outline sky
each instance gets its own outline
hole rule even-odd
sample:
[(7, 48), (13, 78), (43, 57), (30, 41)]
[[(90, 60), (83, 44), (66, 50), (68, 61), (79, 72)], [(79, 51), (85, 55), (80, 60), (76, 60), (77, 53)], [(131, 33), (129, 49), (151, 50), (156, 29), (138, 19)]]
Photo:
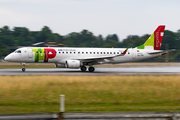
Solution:
[(32, 31), (40, 31), (44, 26), (48, 26), (52, 31), (53, 33), (57, 33), (61, 35), (66, 35), (72, 32), (80, 32), (85, 29), (92, 32), (93, 34), (97, 36), (101, 34), (104, 38), (108, 35), (113, 34), (117, 34), (120, 40), (124, 39), (129, 35), (137, 35), (141, 36), (145, 34), (152, 34), (158, 25), (166, 25), (166, 30), (170, 30), (174, 32), (180, 29), (180, 0), (0, 0), (0, 28), (6, 25), (13, 29), (13, 27), (26, 27)]

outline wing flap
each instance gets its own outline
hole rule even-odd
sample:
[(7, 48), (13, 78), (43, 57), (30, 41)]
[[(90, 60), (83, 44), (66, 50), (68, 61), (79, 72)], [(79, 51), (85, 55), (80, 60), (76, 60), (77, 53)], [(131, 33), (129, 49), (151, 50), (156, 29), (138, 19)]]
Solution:
[(78, 60), (99, 60), (106, 59), (110, 59), (120, 56), (124, 56), (126, 53), (128, 49), (128, 48), (120, 54), (116, 55), (107, 56), (103, 56), (89, 57), (81, 58)]

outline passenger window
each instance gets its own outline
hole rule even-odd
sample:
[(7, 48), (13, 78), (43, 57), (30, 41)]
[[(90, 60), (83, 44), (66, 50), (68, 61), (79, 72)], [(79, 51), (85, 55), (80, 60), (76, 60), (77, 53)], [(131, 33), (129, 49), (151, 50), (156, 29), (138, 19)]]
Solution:
[(85, 53), (88, 54), (88, 52)]

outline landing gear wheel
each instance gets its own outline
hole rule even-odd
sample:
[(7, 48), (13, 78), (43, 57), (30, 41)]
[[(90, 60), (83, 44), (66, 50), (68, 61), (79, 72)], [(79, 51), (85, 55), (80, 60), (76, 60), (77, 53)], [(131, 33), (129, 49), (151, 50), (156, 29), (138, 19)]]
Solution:
[(87, 68), (84, 66), (82, 66), (81, 69), (82, 72), (85, 72)]
[(89, 69), (89, 72), (94, 72), (95, 68), (93, 67), (89, 67), (88, 71)]
[(22, 68), (22, 71), (25, 72), (27, 70), (24, 68)]
[(26, 71), (25, 64), (26, 63), (22, 63), (23, 66), (22, 71), (25, 72)]

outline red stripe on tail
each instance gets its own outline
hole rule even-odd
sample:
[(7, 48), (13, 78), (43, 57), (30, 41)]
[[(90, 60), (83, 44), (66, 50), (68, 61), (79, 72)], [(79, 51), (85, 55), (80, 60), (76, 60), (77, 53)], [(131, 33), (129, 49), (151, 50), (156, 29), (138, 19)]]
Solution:
[(154, 50), (160, 50), (163, 36), (165, 27), (165, 25), (160, 25), (154, 32)]

